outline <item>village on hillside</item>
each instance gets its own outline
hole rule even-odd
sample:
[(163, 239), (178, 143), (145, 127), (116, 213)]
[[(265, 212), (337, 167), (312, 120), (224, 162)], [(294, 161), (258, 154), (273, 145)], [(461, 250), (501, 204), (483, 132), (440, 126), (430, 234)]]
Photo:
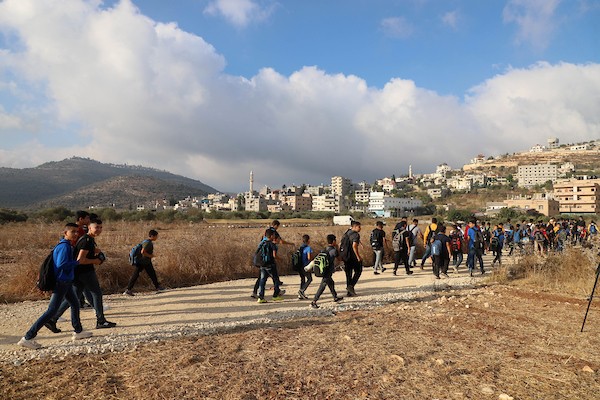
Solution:
[(372, 183), (363, 181), (355, 184), (350, 177), (332, 176), (330, 185), (284, 185), (277, 189), (266, 186), (258, 190), (254, 189), (254, 174), (250, 172), (248, 191), (237, 195), (214, 193), (201, 198), (190, 197), (173, 202), (163, 199), (137, 207), (137, 211), (173, 209), (181, 211), (196, 209), (209, 213), (215, 211), (296, 212), (362, 213), (376, 217), (395, 217), (406, 214), (428, 214), (436, 211), (432, 203), (441, 204), (447, 210), (461, 205), (452, 203), (452, 195), (494, 187), (519, 188), (497, 201), (487, 202), (480, 212), (491, 216), (503, 208), (512, 207), (525, 211), (532, 210), (550, 217), (561, 213), (594, 214), (600, 209), (598, 162), (600, 158), (600, 140), (578, 144), (560, 145), (558, 138), (550, 138), (545, 146), (537, 144), (525, 152), (486, 157), (480, 154), (461, 168), (455, 169), (445, 163), (438, 165), (432, 174), (413, 174), (409, 165), (407, 175), (384, 177)]

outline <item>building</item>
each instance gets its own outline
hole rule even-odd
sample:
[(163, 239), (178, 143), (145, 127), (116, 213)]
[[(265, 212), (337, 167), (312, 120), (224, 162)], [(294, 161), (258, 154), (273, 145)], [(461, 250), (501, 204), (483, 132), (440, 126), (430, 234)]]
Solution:
[(559, 139), (557, 138), (549, 138), (547, 141), (547, 148), (550, 149), (554, 149), (559, 148)]
[(447, 173), (452, 171), (452, 168), (448, 165), (445, 163), (442, 164), (437, 166), (435, 175), (446, 178)]
[(486, 205), (486, 215), (490, 215), (495, 214), (500, 210), (507, 207), (507, 205), (503, 202), (487, 202)]
[(385, 192), (389, 192), (397, 188), (395, 179), (390, 178), (386, 177), (377, 181), (377, 185), (381, 186), (383, 191)]
[(309, 194), (313, 196), (319, 196), (324, 194), (327, 188), (323, 185), (315, 186), (311, 186), (309, 185), (305, 187), (305, 191), (304, 192)]
[(283, 197), (282, 201), (283, 205), (287, 205), (290, 210), (297, 211), (312, 211), (312, 197), (309, 193), (305, 193), (302, 195), (287, 195)]
[(529, 152), (534, 153), (543, 152), (545, 151), (545, 147), (541, 145), (537, 144), (530, 148)]
[(554, 194), (550, 193), (536, 193), (529, 196), (515, 196), (510, 199), (504, 200), (505, 207), (511, 207), (518, 208), (525, 211), (531, 210), (535, 210), (541, 214), (551, 217), (558, 215), (560, 213), (559, 202), (554, 199)]
[(371, 192), (370, 194), (368, 211), (375, 214), (380, 217), (397, 217), (404, 212), (411, 211), (423, 206), (422, 200), (410, 198), (399, 198), (388, 196), (383, 192)]
[(332, 194), (337, 195), (342, 197), (347, 196), (351, 193), (352, 183), (350, 179), (339, 176), (335, 176), (331, 178), (331, 190)]
[(455, 190), (459, 190), (470, 191), (472, 188), (472, 179), (464, 177), (457, 177), (455, 178), (451, 178), (446, 180), (446, 182), (447, 186)]
[(600, 208), (600, 195), (598, 194), (600, 189), (600, 179), (572, 179), (561, 181), (554, 184), (554, 197), (559, 203), (561, 213), (597, 213)]
[(555, 182), (558, 177), (558, 166), (551, 164), (539, 164), (535, 165), (526, 165), (518, 166), (517, 178), (519, 187), (524, 187), (529, 188), (538, 185), (542, 185), (549, 181)]
[(445, 196), (449, 193), (447, 188), (430, 188), (432, 189), (427, 189), (427, 194), (433, 199), (437, 199)]
[(339, 213), (340, 209), (341, 197), (331, 194), (326, 194), (319, 196), (312, 196), (312, 211), (322, 211)]
[(588, 150), (591, 148), (590, 144), (581, 144), (579, 145), (574, 145), (570, 147), (570, 150), (573, 151), (583, 151)]

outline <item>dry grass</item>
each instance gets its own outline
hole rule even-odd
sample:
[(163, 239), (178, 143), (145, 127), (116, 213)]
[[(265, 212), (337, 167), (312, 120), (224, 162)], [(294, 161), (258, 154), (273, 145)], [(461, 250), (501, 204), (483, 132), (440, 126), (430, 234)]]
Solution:
[[(159, 238), (155, 245), (155, 266), (160, 282), (169, 287), (182, 287), (246, 277), (256, 276), (257, 272), (251, 264), (252, 255), (266, 227), (264, 220), (261, 225), (253, 221), (238, 221), (235, 225), (230, 221), (216, 221), (209, 224), (172, 223), (155, 226), (140, 222), (115, 222), (105, 223), (103, 232), (97, 240), (98, 245), (106, 255), (108, 260), (96, 269), (104, 293), (118, 293), (125, 288), (133, 268), (128, 263), (128, 255), (131, 247), (143, 240), (150, 229), (158, 229)], [(13, 223), (0, 226), (0, 279), (3, 283), (0, 287), (0, 301), (11, 302), (45, 297), (35, 287), (39, 266), (49, 251), (60, 239), (61, 224), (48, 225), (28, 223)], [(347, 228), (338, 226), (326, 226), (322, 221), (310, 226), (307, 221), (292, 220), (290, 227), (285, 220), (280, 230), (283, 238), (299, 246), (303, 233), (311, 236), (311, 245), (316, 252), (326, 247), (325, 238), (327, 234), (334, 233), (340, 238)], [(364, 226), (362, 236), (365, 265), (373, 265), (373, 254), (368, 243), (370, 231), (374, 228), (367, 221)], [(280, 270), (284, 275), (292, 272), (289, 266), (290, 255), (295, 249), (290, 246), (280, 246)], [(141, 275), (135, 287), (136, 291), (151, 290), (153, 286), (145, 273)], [(391, 242), (386, 253), (386, 262), (392, 262)], [(391, 236), (392, 227), (387, 226), (387, 234)]]
[(585, 333), (578, 333), (586, 302), (570, 298), (507, 287), (496, 286), (465, 291), (444, 292), (432, 297), (363, 311), (342, 312), (333, 317), (314, 318), (274, 324), (268, 327), (146, 344), (128, 352), (110, 354), (72, 356), (64, 359), (32, 361), (20, 366), (2, 366), (0, 370), (0, 392), (9, 399), (53, 398), (110, 399), (420, 399), (498, 399), (503, 393), (518, 399), (598, 399), (600, 358), (595, 350), (600, 344), (600, 309), (594, 305)]

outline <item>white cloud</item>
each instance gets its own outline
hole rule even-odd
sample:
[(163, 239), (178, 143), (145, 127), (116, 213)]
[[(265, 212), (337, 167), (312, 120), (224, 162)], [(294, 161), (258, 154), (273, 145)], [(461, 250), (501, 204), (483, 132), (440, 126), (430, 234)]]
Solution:
[(503, 11), (503, 19), (505, 23), (515, 23), (518, 28), (516, 39), (517, 44), (525, 43), (529, 43), (535, 48), (543, 50), (547, 47), (557, 24), (555, 20), (555, 12), (561, 0), (509, 0)]
[(390, 37), (404, 39), (409, 37), (413, 34), (414, 30), (413, 26), (406, 18), (402, 17), (390, 17), (381, 20), (380, 27), (385, 34)]
[(213, 16), (221, 16), (234, 25), (238, 27), (243, 28), (253, 22), (260, 22), (268, 19), (273, 12), (275, 8), (273, 3), (263, 6), (257, 2), (252, 0), (212, 0), (207, 6), (204, 11), (205, 14)]
[(459, 16), (459, 15), (458, 11), (454, 10), (455, 11), (451, 11), (447, 12), (441, 17), (443, 24), (455, 30), (458, 28)]
[(15, 95), (14, 101), (23, 103), (28, 112), (17, 114), (24, 125), (36, 123), (37, 129), (34, 137), (23, 130), (8, 151), (4, 141), (0, 145), (0, 165), (23, 167), (77, 155), (109, 162), (147, 165), (194, 177), (222, 190), (241, 190), (247, 187), (248, 171), (254, 169), (256, 184), (309, 183), (327, 182), (331, 176), (341, 174), (357, 181), (406, 172), (411, 163), (415, 172), (426, 172), (444, 161), (457, 168), (478, 153), (493, 155), (524, 149), (549, 137), (559, 137), (562, 143), (600, 138), (600, 65), (536, 64), (528, 68), (507, 70), (475, 87), (465, 100), (428, 91), (405, 79), (393, 79), (382, 89), (369, 87), (361, 77), (339, 74), (333, 75), (314, 67), (305, 67), (287, 76), (267, 67), (250, 79), (224, 74), (225, 59), (201, 38), (183, 31), (173, 24), (159, 24), (142, 15), (127, 1), (107, 10), (95, 3), (70, 1), (68, 7), (58, 7), (55, 0), (6, 0), (0, 4), (0, 29), (10, 30), (18, 42), (5, 51), (1, 67), (15, 77), (10, 93), (29, 92), (32, 100)]

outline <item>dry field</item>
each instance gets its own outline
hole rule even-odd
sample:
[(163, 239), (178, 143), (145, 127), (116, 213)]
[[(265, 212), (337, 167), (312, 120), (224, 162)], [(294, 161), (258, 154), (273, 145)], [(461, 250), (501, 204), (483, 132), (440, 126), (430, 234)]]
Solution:
[(441, 292), (412, 301), (393, 304), (368, 310), (340, 312), (332, 316), (280, 323), (264, 328), (223, 333), (199, 337), (148, 343), (124, 353), (74, 356), (51, 362), (47, 360), (32, 361), (20, 366), (0, 365), (0, 392), (5, 399), (64, 398), (98, 399), (340, 399), (597, 399), (600, 388), (600, 307), (593, 306), (584, 334), (579, 331), (587, 302), (581, 299), (500, 285), (479, 288)]

